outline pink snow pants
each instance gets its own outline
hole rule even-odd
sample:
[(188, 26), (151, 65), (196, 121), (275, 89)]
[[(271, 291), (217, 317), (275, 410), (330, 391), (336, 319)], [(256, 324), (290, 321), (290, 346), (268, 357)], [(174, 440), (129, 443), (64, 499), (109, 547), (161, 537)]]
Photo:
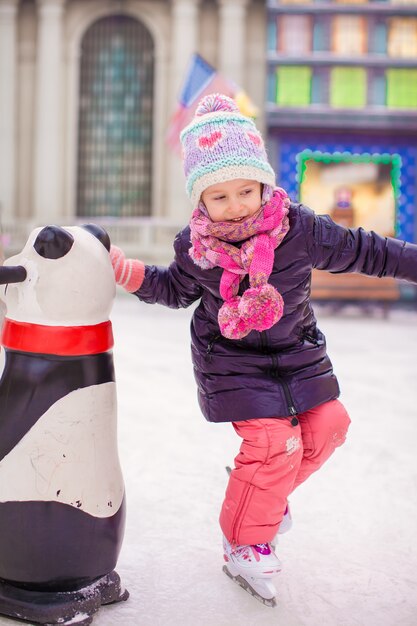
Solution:
[(220, 516), (220, 525), (225, 536), (233, 545), (254, 544), (269, 542), (273, 539), (283, 518), (289, 494), (319, 468), (329, 458), (336, 448), (344, 443), (349, 425), (350, 419), (343, 405), (337, 400), (332, 400), (297, 416), (299, 424), (293, 427), (290, 419), (265, 418), (234, 422), (233, 425), (237, 433), (243, 440), (230, 477)]

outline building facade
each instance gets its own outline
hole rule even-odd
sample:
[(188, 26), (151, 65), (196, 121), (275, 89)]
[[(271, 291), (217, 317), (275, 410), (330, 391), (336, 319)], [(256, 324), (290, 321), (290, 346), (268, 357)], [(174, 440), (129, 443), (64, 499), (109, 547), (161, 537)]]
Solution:
[(417, 242), (417, 0), (346, 0), (340, 1), (268, 0), (268, 74), (267, 121), (270, 151), (281, 185), (287, 189), (293, 198), (302, 200), (320, 213), (327, 213), (349, 226), (363, 226), (389, 236), (397, 236), (411, 242)]
[(133, 252), (147, 254), (165, 245), (177, 227), (189, 219), (189, 208), (179, 159), (166, 148), (165, 136), (192, 53), (198, 52), (228, 78), (247, 90), (263, 112), (266, 86), (266, 8), (263, 0), (0, 0), (0, 214), (4, 241), (10, 251), (19, 247), (32, 227), (53, 222), (70, 224), (79, 220), (104, 222), (117, 240)]

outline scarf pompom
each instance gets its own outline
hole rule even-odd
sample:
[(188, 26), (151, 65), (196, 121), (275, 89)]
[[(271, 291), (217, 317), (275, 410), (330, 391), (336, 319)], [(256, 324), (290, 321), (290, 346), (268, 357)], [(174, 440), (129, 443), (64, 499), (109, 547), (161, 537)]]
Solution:
[(259, 287), (250, 288), (245, 291), (242, 296), (238, 296), (224, 303), (219, 311), (218, 320), (221, 332), (224, 336), (230, 339), (239, 339), (244, 337), (252, 330), (263, 331), (271, 328), (274, 324), (280, 320), (283, 314), (284, 304), (282, 296), (271, 284), (267, 283)]

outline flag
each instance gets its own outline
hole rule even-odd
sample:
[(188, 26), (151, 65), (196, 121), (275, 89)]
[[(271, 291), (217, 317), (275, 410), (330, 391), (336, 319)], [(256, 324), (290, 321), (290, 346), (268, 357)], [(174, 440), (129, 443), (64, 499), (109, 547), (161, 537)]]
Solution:
[(193, 54), (187, 71), (185, 80), (180, 93), (178, 105), (170, 121), (166, 138), (168, 145), (176, 152), (180, 155), (180, 143), (179, 136), (182, 129), (189, 124), (194, 116), (197, 105), (201, 98), (210, 93), (219, 92), (229, 96), (233, 97), (235, 90), (232, 84), (227, 81), (218, 73), (216, 69), (207, 62), (198, 54)]
[(221, 75), (218, 71), (198, 54), (194, 54), (189, 65), (184, 83), (181, 90), (178, 106), (170, 121), (166, 137), (167, 144), (180, 155), (180, 142), (179, 137), (180, 133), (192, 120), (199, 101), (206, 95), (213, 93), (221, 93), (235, 99), (240, 111), (245, 115), (255, 117), (258, 111), (244, 91)]

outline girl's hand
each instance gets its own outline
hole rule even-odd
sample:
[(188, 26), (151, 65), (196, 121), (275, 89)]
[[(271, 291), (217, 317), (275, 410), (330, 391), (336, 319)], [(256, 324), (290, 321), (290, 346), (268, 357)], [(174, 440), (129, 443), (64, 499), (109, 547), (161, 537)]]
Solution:
[(145, 269), (144, 263), (136, 259), (126, 259), (124, 252), (119, 247), (112, 245), (110, 249), (110, 258), (113, 268), (117, 285), (121, 286), (129, 292), (132, 293), (139, 289), (144, 279)]

